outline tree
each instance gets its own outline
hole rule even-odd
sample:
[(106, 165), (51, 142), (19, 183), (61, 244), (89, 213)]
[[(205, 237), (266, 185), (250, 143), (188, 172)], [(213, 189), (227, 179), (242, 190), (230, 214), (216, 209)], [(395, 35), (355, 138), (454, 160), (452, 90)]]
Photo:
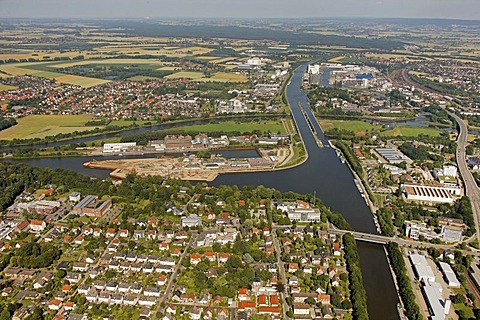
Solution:
[(465, 298), (466, 297), (461, 294), (457, 293), (456, 295), (452, 297), (452, 302), (455, 304), (464, 304), (466, 300)]

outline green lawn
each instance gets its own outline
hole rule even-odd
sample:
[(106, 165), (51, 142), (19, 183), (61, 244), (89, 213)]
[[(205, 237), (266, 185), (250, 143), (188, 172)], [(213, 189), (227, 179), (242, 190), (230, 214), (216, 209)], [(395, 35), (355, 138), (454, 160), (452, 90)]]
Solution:
[(340, 129), (352, 131), (356, 133), (362, 131), (366, 131), (377, 130), (381, 129), (382, 125), (373, 125), (367, 122), (359, 120), (319, 120), (320, 125), (323, 130), (327, 131), (331, 130), (335, 128)]
[(17, 119), (17, 125), (4, 130), (0, 131), (0, 140), (24, 139), (39, 138), (43, 138), (49, 136), (54, 136), (60, 133), (70, 133), (76, 131), (83, 131), (92, 130), (94, 127), (85, 127), (85, 124), (92, 119), (92, 115), (30, 115), (23, 118)]
[(443, 130), (433, 128), (425, 127), (419, 127), (401, 126), (397, 126), (393, 128), (393, 129), (385, 131), (380, 134), (383, 136), (396, 136), (415, 137), (419, 136), (421, 134), (435, 137), (439, 136), (442, 131)]
[(454, 309), (457, 310), (463, 310), (467, 319), (473, 319), (475, 318), (474, 315), (472, 308), (473, 307), (470, 307), (460, 303), (461, 304), (454, 304)]

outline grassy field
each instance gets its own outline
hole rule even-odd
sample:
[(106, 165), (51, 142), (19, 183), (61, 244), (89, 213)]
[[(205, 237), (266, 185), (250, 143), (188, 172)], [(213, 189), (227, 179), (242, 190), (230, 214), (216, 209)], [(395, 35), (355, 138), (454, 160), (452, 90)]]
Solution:
[(275, 133), (280, 132), (285, 134), (285, 129), (281, 121), (282, 120), (265, 120), (267, 121), (245, 122), (240, 122), (228, 121), (216, 123), (203, 124), (199, 125), (193, 125), (182, 127), (174, 128), (177, 129), (198, 132), (206, 133), (218, 131), (231, 132), (235, 131), (244, 132), (251, 132), (254, 130), (259, 130), (263, 132), (268, 131)]
[(373, 125), (369, 123), (363, 121), (357, 120), (319, 120), (320, 125), (323, 130), (327, 131), (331, 130), (335, 128), (339, 129), (352, 131), (356, 133), (362, 131), (380, 130), (381, 125)]
[(0, 83), (0, 92), (5, 91), (17, 89), (19, 87), (13, 86), (2, 84)]
[(189, 79), (208, 82), (208, 81), (219, 82), (245, 82), (248, 80), (246, 76), (234, 73), (220, 72), (215, 73), (208, 78), (204, 76), (203, 72), (178, 72), (167, 76), (166, 78), (171, 79), (187, 78)]
[(43, 138), (47, 136), (53, 136), (62, 133), (70, 133), (76, 131), (85, 131), (93, 129), (93, 127), (85, 127), (85, 124), (92, 119), (92, 115), (30, 115), (23, 118), (17, 119), (18, 124), (5, 130), (0, 131), (0, 140), (24, 139), (37, 138)]
[(382, 136), (396, 136), (415, 137), (419, 136), (421, 134), (435, 137), (439, 136), (442, 131), (443, 130), (433, 128), (417, 127), (401, 126), (397, 126), (393, 128), (393, 129), (382, 132), (381, 133)]

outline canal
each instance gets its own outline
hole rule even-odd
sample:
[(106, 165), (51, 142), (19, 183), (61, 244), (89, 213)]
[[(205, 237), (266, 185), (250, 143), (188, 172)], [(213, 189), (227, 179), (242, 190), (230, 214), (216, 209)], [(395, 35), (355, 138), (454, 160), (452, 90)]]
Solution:
[[(341, 213), (350, 224), (354, 230), (371, 233), (376, 233), (372, 215), (364, 199), (356, 188), (353, 175), (346, 164), (342, 164), (335, 152), (329, 145), (310, 108), (305, 94), (301, 89), (303, 74), (306, 64), (295, 71), (290, 83), (287, 87), (287, 98), (292, 109), (292, 113), (305, 144), (309, 157), (305, 163), (297, 167), (286, 170), (254, 173), (244, 173), (220, 175), (212, 184), (216, 186), (221, 185), (262, 185), (284, 191), (292, 191), (300, 193), (313, 193), (333, 210)], [(367, 303), (370, 320), (389, 320), (398, 319), (397, 308), (398, 298), (385, 254), (383, 246), (361, 242), (357, 242), (365, 288), (367, 293)], [(83, 168), (83, 163), (89, 161), (92, 157), (73, 157), (67, 158), (32, 159), (19, 161), (42, 167), (59, 168), (69, 169), (92, 176), (104, 178), (108, 176), (109, 171)], [(319, 140), (323, 143), (325, 147), (319, 147), (303, 115), (304, 110), (314, 126)]]

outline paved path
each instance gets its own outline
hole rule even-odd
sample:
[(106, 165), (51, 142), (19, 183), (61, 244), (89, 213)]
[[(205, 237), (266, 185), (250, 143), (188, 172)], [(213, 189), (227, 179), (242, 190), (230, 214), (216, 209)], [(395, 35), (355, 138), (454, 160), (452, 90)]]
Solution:
[(281, 260), (281, 249), (275, 230), (272, 230), (271, 235), (272, 233), (273, 243), (275, 248), (277, 260), (277, 264), (279, 269), (279, 274), (281, 278), (281, 282), (282, 282), (284, 286), (284, 291), (280, 292), (280, 296), (283, 302), (283, 319), (290, 319), (286, 314), (289, 309), (289, 307), (286, 301), (286, 295), (287, 279), (284, 264)]

